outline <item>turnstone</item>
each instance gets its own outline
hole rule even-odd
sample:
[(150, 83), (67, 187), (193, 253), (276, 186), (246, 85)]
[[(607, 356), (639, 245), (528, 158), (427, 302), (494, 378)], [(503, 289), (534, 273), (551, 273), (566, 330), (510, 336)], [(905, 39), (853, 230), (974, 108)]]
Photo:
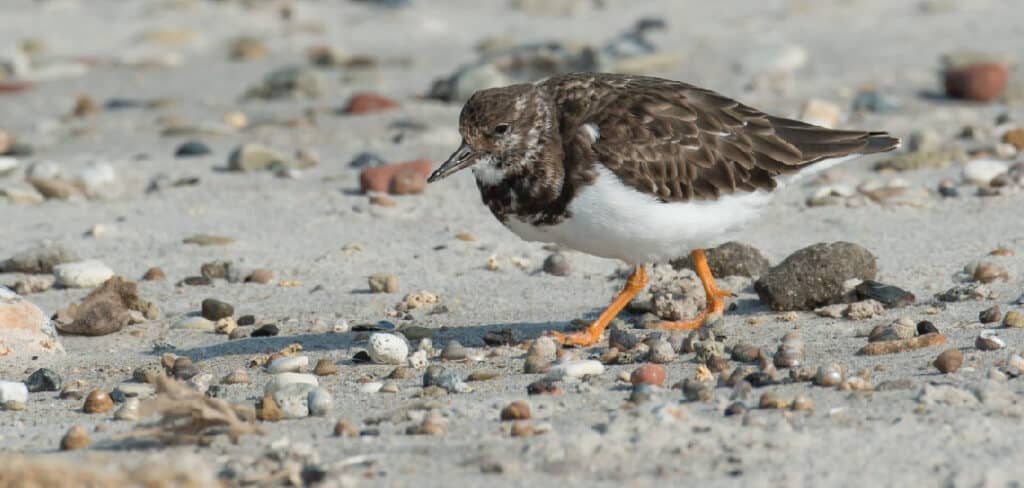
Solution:
[(688, 248), (707, 297), (706, 310), (694, 320), (660, 323), (659, 328), (688, 330), (698, 328), (709, 314), (721, 315), (728, 292), (717, 289), (702, 249), (730, 230), (755, 217), (776, 191), (795, 179), (845, 161), (851, 156), (889, 151), (898, 146), (900, 141), (884, 132), (835, 130), (770, 115), (709, 90), (675, 81), (650, 77), (611, 74), (577, 73), (543, 79), (538, 82), (477, 91), (464, 105), (460, 117), (461, 146), (427, 180), (434, 182), (471, 167), (484, 203), (501, 223), (524, 240), (550, 242), (599, 257), (618, 259), (635, 266), (624, 288), (592, 324), (578, 333), (551, 333), (564, 344), (587, 345), (597, 342), (607, 325), (646, 284), (644, 264), (678, 258), (681, 250)]

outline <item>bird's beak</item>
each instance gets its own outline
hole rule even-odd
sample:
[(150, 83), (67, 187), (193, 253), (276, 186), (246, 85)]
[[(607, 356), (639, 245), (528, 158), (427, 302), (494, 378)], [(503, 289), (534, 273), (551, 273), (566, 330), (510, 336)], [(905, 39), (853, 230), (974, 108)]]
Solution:
[(427, 181), (430, 183), (440, 180), (472, 165), (476, 162), (480, 154), (472, 150), (463, 139), (459, 148), (439, 167), (431, 174)]

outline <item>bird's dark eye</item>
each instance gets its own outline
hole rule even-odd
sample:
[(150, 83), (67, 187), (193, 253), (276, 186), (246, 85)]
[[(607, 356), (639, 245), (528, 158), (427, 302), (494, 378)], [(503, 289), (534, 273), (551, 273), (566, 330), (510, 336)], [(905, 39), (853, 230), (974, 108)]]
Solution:
[(494, 127), (494, 133), (498, 135), (501, 135), (507, 133), (510, 127), (508, 123), (501, 123), (503, 124), (499, 124)]

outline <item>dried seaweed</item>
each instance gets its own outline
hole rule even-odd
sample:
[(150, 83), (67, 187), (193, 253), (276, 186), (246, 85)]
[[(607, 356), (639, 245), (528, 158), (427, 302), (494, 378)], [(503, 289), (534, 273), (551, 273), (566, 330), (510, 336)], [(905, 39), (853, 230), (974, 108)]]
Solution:
[(882, 355), (903, 352), (945, 344), (947, 339), (944, 335), (937, 333), (928, 333), (919, 336), (903, 339), (874, 342), (868, 344), (861, 349), (858, 353), (860, 355)]

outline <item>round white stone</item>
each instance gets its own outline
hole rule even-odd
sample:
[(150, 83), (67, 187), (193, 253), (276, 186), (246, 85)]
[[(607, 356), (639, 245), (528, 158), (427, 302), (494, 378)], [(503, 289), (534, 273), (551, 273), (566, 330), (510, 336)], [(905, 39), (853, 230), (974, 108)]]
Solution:
[(313, 416), (325, 416), (329, 411), (333, 403), (333, 399), (330, 393), (324, 388), (320, 388), (318, 387), (308, 393), (308, 406), (309, 414)]
[(68, 288), (92, 288), (100, 285), (113, 276), (114, 272), (105, 264), (97, 260), (86, 260), (77, 262), (61, 264), (54, 267), (54, 275), (56, 278), (56, 284)]
[(1008, 165), (1002, 161), (982, 159), (978, 159), (968, 162), (964, 167), (963, 172), (963, 176), (966, 181), (973, 184), (981, 186), (988, 186), (992, 180), (1008, 171)]
[(312, 385), (299, 383), (294, 383), (283, 386), (272, 393), (272, 398), (275, 403), (282, 412), (284, 418), (291, 419), (308, 417), (309, 413), (309, 403), (310, 393), (318, 388)]
[(594, 376), (602, 374), (605, 370), (604, 364), (597, 360), (576, 360), (554, 365), (548, 372), (548, 376), (555, 379), (566, 378), (578, 378), (589, 375)]
[(383, 387), (383, 382), (368, 382), (360, 385), (360, 391), (364, 393), (376, 393), (380, 391)]
[(318, 386), (318, 381), (316, 376), (312, 374), (302, 373), (290, 373), (286, 372), (274, 375), (265, 387), (265, 393), (272, 393), (288, 385), (295, 384), (301, 384), (310, 385), (314, 387)]
[(23, 382), (15, 381), (0, 381), (0, 405), (13, 401), (23, 404), (27, 404), (28, 400), (28, 391), (27, 387)]
[(385, 333), (374, 333), (369, 337), (368, 354), (374, 362), (380, 364), (390, 364), (397, 365), (404, 364), (409, 354), (409, 349), (405, 340), (397, 335)]

